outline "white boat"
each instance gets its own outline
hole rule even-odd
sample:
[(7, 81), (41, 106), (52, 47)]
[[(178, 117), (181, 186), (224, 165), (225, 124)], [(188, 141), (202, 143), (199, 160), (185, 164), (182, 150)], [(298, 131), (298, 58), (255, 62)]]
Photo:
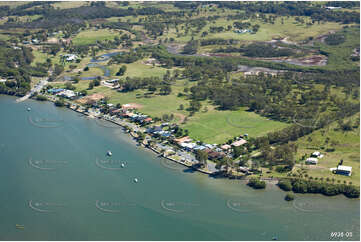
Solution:
[(31, 108), (29, 107), (28, 106), (27, 111), (31, 111)]
[(109, 150), (108, 149), (107, 154), (108, 156), (112, 156), (112, 152)]
[(121, 163), (121, 167), (124, 168), (125, 166), (125, 164), (123, 163)]
[(138, 179), (136, 178), (134, 178), (134, 182), (137, 183), (138, 181)]

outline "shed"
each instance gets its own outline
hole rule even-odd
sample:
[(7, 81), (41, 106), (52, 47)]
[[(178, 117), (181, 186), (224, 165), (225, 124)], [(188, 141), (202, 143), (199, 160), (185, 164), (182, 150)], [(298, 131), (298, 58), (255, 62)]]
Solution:
[(339, 165), (336, 170), (336, 174), (346, 175), (347, 176), (351, 176), (352, 172), (352, 167), (348, 166)]

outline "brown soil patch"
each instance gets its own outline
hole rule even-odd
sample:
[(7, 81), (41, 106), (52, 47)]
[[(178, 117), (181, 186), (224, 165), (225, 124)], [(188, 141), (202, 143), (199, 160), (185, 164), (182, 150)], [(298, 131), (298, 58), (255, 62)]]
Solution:
[(176, 123), (180, 124), (184, 122), (183, 121), (185, 120), (185, 115), (179, 113), (175, 113), (173, 114), (179, 118), (179, 121)]
[(137, 109), (141, 109), (143, 106), (143, 105), (135, 103), (129, 103), (131, 106)]

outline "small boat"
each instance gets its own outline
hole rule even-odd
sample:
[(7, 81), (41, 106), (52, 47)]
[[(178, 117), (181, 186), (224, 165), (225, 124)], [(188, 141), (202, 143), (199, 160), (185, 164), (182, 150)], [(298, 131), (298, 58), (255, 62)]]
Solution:
[(121, 163), (121, 167), (124, 168), (125, 166), (125, 164), (123, 163)]
[(31, 111), (31, 108), (29, 107), (28, 106), (27, 111)]
[(108, 156), (112, 156), (112, 152), (109, 150), (108, 149), (107, 154)]
[(275, 236), (271, 238), (273, 239), (271, 240), (277, 240), (279, 239)]
[(136, 178), (134, 178), (134, 182), (137, 183), (138, 181), (138, 179)]

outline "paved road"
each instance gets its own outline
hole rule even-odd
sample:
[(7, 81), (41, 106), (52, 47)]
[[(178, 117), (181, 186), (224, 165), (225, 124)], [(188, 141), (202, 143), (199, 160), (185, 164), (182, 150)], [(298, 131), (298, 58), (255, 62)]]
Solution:
[(37, 92), (39, 93), (45, 85), (47, 85), (48, 82), (47, 79), (43, 79), (45, 80), (42, 80), (31, 89), (29, 93), (24, 96), (20, 98), (16, 99), (16, 102), (21, 102), (26, 100), (30, 97), (35, 93)]

